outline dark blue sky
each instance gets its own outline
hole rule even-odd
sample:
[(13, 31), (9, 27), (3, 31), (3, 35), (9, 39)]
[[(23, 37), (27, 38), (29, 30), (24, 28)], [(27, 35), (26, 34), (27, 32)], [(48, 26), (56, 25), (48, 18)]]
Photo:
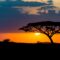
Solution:
[[(53, 11), (52, 13), (48, 13), (48, 14), (39, 14), (38, 16), (36, 11), (38, 11), (38, 13), (40, 13), (40, 11), (38, 11), (39, 8), (37, 8), (37, 9), (35, 8), (37, 10), (34, 10), (35, 12), (32, 14), (32, 12), (31, 12), (32, 10), (28, 8), (31, 8), (31, 7), (27, 8), (30, 11), (26, 12), (27, 10), (25, 9), (25, 7), (27, 7), (27, 6), (24, 6), (24, 5), (26, 5), (26, 4), (22, 4), (22, 5), (14, 5), (14, 4), (10, 5), (6, 3), (3, 4), (2, 3), (0, 4), (1, 5), (1, 7), (0, 7), (0, 32), (15, 32), (18, 31), (18, 28), (22, 26), (25, 26), (27, 24), (31, 22), (38, 22), (39, 21), (40, 22), (40, 21), (55, 21), (56, 22), (56, 21), (59, 21), (60, 22), (60, 14), (56, 14)], [(23, 7), (24, 8), (23, 11), (20, 11), (22, 8), (20, 8), (18, 9), (18, 8), (12, 8), (12, 6), (19, 6), (22, 7), (22, 5), (23, 5), (24, 7)], [(36, 5), (36, 3), (34, 3), (35, 5), (31, 5), (31, 6), (37, 6), (37, 7), (41, 7), (39, 6), (39, 3)], [(40, 3), (40, 5), (44, 5), (44, 3)], [(4, 5), (4, 4), (6, 4)], [(11, 3), (10, 4), (11, 4)], [(30, 4), (30, 3), (29, 3)], [(1, 5), (2, 4), (2, 5)], [(21, 13), (22, 12), (22, 13)], [(23, 13), (24, 12), (24, 13)]]

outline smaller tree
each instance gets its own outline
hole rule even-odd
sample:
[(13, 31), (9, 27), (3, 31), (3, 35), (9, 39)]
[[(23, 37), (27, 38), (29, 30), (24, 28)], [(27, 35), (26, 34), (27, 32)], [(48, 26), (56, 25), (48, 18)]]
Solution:
[(4, 42), (10, 42), (10, 39), (6, 39), (4, 40), (2, 41)]
[(53, 22), (49, 21), (46, 21), (42, 22), (30, 23), (28, 25), (21, 28), (19, 28), (19, 30), (23, 30), (27, 32), (29, 31), (30, 32), (38, 32), (43, 33), (48, 36), (52, 44), (53, 44), (52, 36), (56, 33), (60, 33), (60, 22)]

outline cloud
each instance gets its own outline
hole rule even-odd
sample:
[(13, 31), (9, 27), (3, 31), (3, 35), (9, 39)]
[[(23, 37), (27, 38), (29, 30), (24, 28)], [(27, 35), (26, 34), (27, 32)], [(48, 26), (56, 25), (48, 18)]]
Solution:
[[(23, 0), (21, 1), (28, 2), (43, 2), (47, 3), (49, 1), (47, 0)], [(60, 7), (60, 0), (59, 1), (57, 0), (52, 0), (54, 5), (55, 6)]]
[(22, 9), (21, 12), (25, 14), (34, 15), (39, 15), (39, 13), (40, 9), (39, 11), (40, 7), (22, 7), (24, 8), (20, 8)]
[(28, 2), (47, 2), (47, 0), (23, 0), (21, 1)]
[(40, 15), (40, 12), (39, 14), (41, 7), (15, 7), (13, 8), (17, 8), (19, 12), (23, 14), (34, 15)]
[(34, 15), (40, 15), (42, 13), (48, 14), (49, 12), (50, 11), (48, 10), (54, 10), (56, 14), (59, 14), (60, 9), (56, 7), (54, 8), (53, 6), (53, 9), (51, 8), (47, 8), (45, 11), (44, 8), (42, 10), (42, 6), (35, 7), (25, 6), (19, 7), (21, 6), (17, 6), (12, 8), (16, 8), (19, 12), (23, 14)]
[(41, 2), (41, 0), (23, 0), (21, 1), (28, 2)]

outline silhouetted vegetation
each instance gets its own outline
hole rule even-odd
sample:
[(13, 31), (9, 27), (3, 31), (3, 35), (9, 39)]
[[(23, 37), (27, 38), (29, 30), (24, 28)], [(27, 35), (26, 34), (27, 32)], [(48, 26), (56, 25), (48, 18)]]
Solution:
[(4, 42), (10, 42), (10, 39), (6, 39), (4, 40), (2, 41)]
[(10, 42), (10, 40), (8, 39), (3, 40), (5, 41), (0, 42), (0, 48), (13, 48), (22, 49), (26, 50), (24, 49), (32, 49), (37, 48), (41, 49), (50, 48), (60, 48), (60, 44), (56, 44), (44, 43), (36, 42), (38, 43), (20, 43)]
[(24, 26), (21, 28), (18, 29), (20, 30), (24, 30), (25, 32), (29, 32), (27, 31), (32, 32), (38, 32), (43, 33), (48, 36), (52, 44), (53, 44), (52, 36), (57, 33), (60, 33), (60, 22), (55, 22), (49, 21), (46, 21), (42, 22), (30, 23), (26, 26)]
[[(11, 42), (10, 39), (5, 39), (5, 40), (3, 40), (2, 42), (0, 42), (0, 48), (19, 48), (22, 49), (23, 48), (23, 49), (26, 49), (27, 48), (27, 49), (31, 49), (32, 48), (33, 49), (33, 48), (39, 48), (42, 49), (42, 48), (44, 49), (44, 48), (60, 48), (60, 44), (57, 43), (55, 43), (53, 41), (51, 37), (55, 34), (57, 33), (60, 33), (60, 22), (51, 22), (51, 21), (45, 21), (45, 22), (36, 22), (36, 23), (30, 23), (27, 26), (24, 26), (25, 27), (19, 28), (19, 30), (23, 30), (27, 32), (40, 32), (40, 33), (43, 33), (46, 34), (50, 38), (51, 43), (41, 43), (41, 42), (37, 41), (37, 43), (16, 43), (16, 42)], [(51, 44), (52, 43), (52, 44)], [(53, 43), (54, 43), (54, 44)]]

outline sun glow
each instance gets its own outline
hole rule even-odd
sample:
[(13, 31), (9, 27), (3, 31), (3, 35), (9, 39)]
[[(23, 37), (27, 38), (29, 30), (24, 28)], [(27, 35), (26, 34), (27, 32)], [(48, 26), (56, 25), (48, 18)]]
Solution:
[[(3, 41), (5, 39), (10, 39), (11, 42), (24, 43), (37, 43), (39, 41), (40, 42), (44, 42), (42, 43), (46, 42), (50, 42), (50, 38), (49, 40), (48, 36), (45, 35), (45, 34), (37, 32), (34, 33), (30, 32), (32, 33), (28, 32), (26, 33), (0, 33), (0, 41)], [(55, 34), (52, 38), (52, 39), (54, 42), (55, 43), (60, 43), (60, 34)]]
[(39, 33), (35, 33), (36, 36), (39, 36), (41, 34)]
[(37, 32), (33, 33), (32, 31), (31, 33), (29, 32), (25, 33), (6, 33), (0, 34), (0, 39), (1, 41), (5, 39), (10, 39), (10, 41), (20, 43), (37, 43), (37, 41), (42, 42), (50, 42), (49, 38), (44, 34)]

